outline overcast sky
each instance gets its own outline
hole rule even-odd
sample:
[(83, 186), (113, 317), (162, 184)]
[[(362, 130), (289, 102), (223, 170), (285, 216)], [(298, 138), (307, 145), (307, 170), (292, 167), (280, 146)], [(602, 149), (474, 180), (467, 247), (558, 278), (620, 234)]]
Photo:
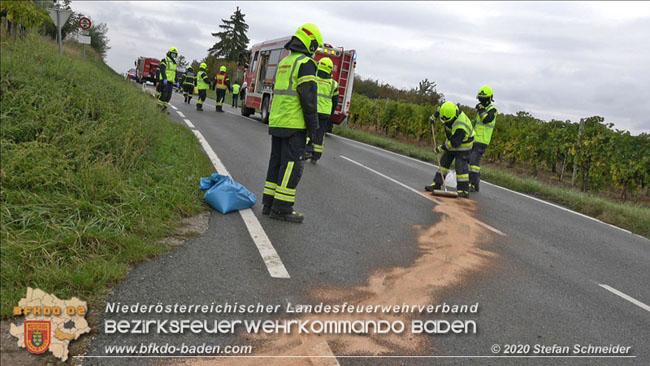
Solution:
[(126, 73), (138, 56), (163, 57), (167, 49), (174, 46), (189, 60), (202, 59), (217, 39), (210, 34), (218, 31), (221, 20), (229, 18), (238, 6), (246, 16), (251, 44), (292, 34), (300, 24), (310, 22), (319, 26), (326, 43), (358, 51), (357, 74), (386, 82), (401, 88), (413, 88), (424, 78), (435, 81), (447, 100), (473, 106), (478, 88), (487, 84), (494, 89), (496, 106), (504, 113), (527, 111), (544, 120), (556, 119), (577, 122), (580, 118), (599, 115), (619, 129), (629, 130), (634, 134), (650, 131), (650, 2), (301, 2), (231, 2), (189, 1), (157, 2), (153, 1), (109, 2), (72, 0), (72, 10), (92, 16), (93, 21), (107, 23), (109, 30), (108, 64), (119, 73)]

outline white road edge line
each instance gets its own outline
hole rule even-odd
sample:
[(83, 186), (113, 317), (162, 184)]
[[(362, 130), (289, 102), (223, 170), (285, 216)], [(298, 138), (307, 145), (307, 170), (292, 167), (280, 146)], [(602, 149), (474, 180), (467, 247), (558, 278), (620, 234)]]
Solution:
[(182, 118), (185, 118), (185, 116), (181, 111), (177, 110), (177, 114)]
[(642, 302), (613, 288), (612, 287), (605, 284), (597, 284), (601, 287), (607, 290), (640, 307), (645, 310), (650, 312), (650, 306), (645, 304)]
[(184, 119), (185, 122), (188, 126), (189, 127), (193, 129), (195, 129), (196, 128), (189, 119)]
[[(238, 211), (245, 223), (251, 237), (257, 247), (271, 277), (278, 278), (290, 278), (289, 274), (261, 225), (251, 209), (247, 209)], [(194, 129), (193, 132), (206, 152), (216, 170), (219, 174), (231, 176), (216, 154), (203, 136), (200, 131)]]
[[(365, 165), (347, 157), (340, 154), (340, 157), (350, 162), (360, 166), (378, 175), (399, 185), (409, 190), (430, 201), (432, 200), (428, 195), (413, 188), (403, 183), (398, 181), (375, 170)], [(474, 220), (477, 224), (495, 233), (502, 236), (508, 236), (508, 235), (495, 228), (476, 219)]]
[[(555, 204), (543, 200), (529, 195), (518, 192), (512, 190), (483, 180), (482, 183), (487, 184), (518, 195), (546, 204), (551, 206), (577, 215), (614, 228), (627, 233), (632, 234), (631, 231), (624, 229), (589, 216)], [(377, 150), (399, 156), (426, 165), (437, 168), (439, 167), (431, 163), (420, 160), (407, 156), (383, 149), (378, 147), (354, 140), (344, 137), (332, 134), (329, 134), (337, 138), (343, 139), (353, 143), (364, 145)], [(644, 239), (650, 240), (642, 236), (639, 236)]]

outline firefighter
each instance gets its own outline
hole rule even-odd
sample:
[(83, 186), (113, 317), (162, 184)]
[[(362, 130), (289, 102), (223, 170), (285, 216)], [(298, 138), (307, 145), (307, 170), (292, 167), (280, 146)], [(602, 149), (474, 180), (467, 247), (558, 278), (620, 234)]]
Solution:
[(318, 126), (317, 92), (318, 88), (316, 77), (317, 64), (312, 57), (318, 48), (323, 46), (323, 40), (320, 30), (313, 24), (308, 23), (301, 26), (284, 48), (292, 52), (282, 59), (278, 65), (274, 88), (274, 94), (269, 117), (269, 132), (271, 136), (271, 152), (264, 189), (262, 214), (270, 214), (270, 218), (298, 223), (302, 222), (305, 217), (293, 210), (297, 187), (303, 171), (303, 160), (307, 135), (314, 140)]
[(337, 107), (339, 96), (338, 87), (338, 83), (332, 79), (333, 62), (330, 58), (324, 57), (318, 63), (317, 79), (318, 89), (318, 109), (319, 127), (316, 135), (316, 139), (312, 141), (308, 141), (307, 148), (307, 157), (312, 164), (316, 164), (322, 155), (323, 151), (324, 136), (327, 131), (330, 122), (331, 116), (335, 111)]
[(232, 86), (232, 107), (234, 108), (238, 108), (238, 100), (239, 96), (240, 86), (236, 81)]
[(479, 102), (476, 106), (477, 113), (474, 126), (475, 136), (474, 144), (469, 157), (469, 178), (470, 182), (469, 191), (479, 192), (480, 172), (481, 168), (480, 165), (482, 156), (485, 152), (491, 140), (495, 125), (498, 111), (492, 104), (493, 100), (493, 90), (488, 86), (482, 86), (477, 93), (477, 98)]
[(188, 66), (186, 73), (183, 79), (183, 86), (184, 102), (190, 104), (193, 94), (193, 90), (197, 83), (196, 81), (196, 77), (193, 70), (192, 66)]
[(457, 188), (459, 197), (469, 198), (469, 170), (468, 166), (469, 154), (472, 150), (474, 139), (474, 133), (471, 121), (460, 109), (457, 105), (451, 102), (445, 102), (429, 120), (433, 125), (438, 118), (443, 122), (447, 139), (444, 144), (435, 147), (435, 153), (442, 153), (439, 170), (434, 177), (434, 183), (425, 187), (425, 190), (432, 192), (441, 188), (442, 182), (441, 172), (446, 176), (453, 160), (455, 159), (455, 166), (457, 178)]
[(197, 75), (196, 83), (198, 92), (198, 100), (195, 108), (199, 111), (203, 111), (202, 106), (207, 96), (207, 91), (210, 85), (209, 79), (207, 75), (207, 67), (206, 63), (201, 63), (200, 66), (199, 71)]
[(168, 51), (165, 58), (160, 63), (159, 67), (162, 81), (161, 82), (163, 85), (160, 98), (159, 97), (158, 103), (162, 111), (166, 111), (170, 100), (171, 100), (173, 88), (176, 81), (176, 70), (177, 66), (175, 61), (178, 51), (175, 47), (171, 47)]
[(230, 82), (228, 77), (226, 73), (227, 70), (225, 66), (221, 66), (219, 72), (215, 78), (216, 103), (216, 111), (223, 112), (222, 108), (226, 93), (226, 91), (231, 89), (230, 86)]

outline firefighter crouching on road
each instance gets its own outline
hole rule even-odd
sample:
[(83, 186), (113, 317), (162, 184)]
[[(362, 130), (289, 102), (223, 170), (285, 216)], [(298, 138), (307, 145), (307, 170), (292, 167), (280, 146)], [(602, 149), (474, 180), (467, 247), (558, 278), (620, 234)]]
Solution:
[(167, 107), (172, 96), (173, 87), (176, 81), (176, 69), (177, 67), (175, 59), (178, 54), (178, 50), (174, 47), (171, 47), (167, 53), (165, 58), (160, 62), (159, 68), (162, 81), (161, 82), (163, 86), (161, 91), (161, 95), (158, 101), (158, 105), (160, 106), (162, 111), (166, 111)]
[(317, 96), (318, 100), (318, 109), (319, 127), (314, 141), (308, 141), (307, 150), (307, 158), (310, 159), (312, 164), (316, 164), (322, 155), (324, 147), (324, 136), (327, 131), (331, 117), (337, 107), (339, 97), (338, 84), (332, 77), (333, 63), (330, 58), (325, 57), (319, 60), (317, 75), (318, 92)]
[(198, 100), (195, 108), (199, 111), (203, 111), (202, 105), (206, 99), (207, 95), (207, 91), (210, 85), (208, 76), (207, 75), (207, 63), (201, 63), (197, 77), (196, 83), (198, 92)]
[(216, 84), (215, 82), (216, 100), (216, 111), (223, 112), (222, 108), (226, 93), (226, 90), (230, 90), (230, 81), (226, 73), (227, 70), (225, 66), (221, 66), (219, 72), (215, 78)]
[(183, 79), (183, 86), (184, 102), (189, 104), (192, 98), (193, 94), (194, 87), (196, 86), (196, 77), (193, 70), (192, 66), (188, 66), (186, 73)]
[(303, 171), (303, 160), (307, 135), (314, 139), (318, 128), (317, 89), (316, 75), (317, 65), (312, 57), (318, 48), (323, 46), (323, 38), (317, 26), (307, 23), (300, 27), (289, 42), (284, 47), (292, 52), (278, 63), (274, 90), (274, 94), (269, 117), (269, 133), (272, 137), (271, 142), (271, 151), (263, 198), (263, 214), (270, 214), (270, 218), (299, 223), (303, 221), (304, 216), (293, 211), (297, 187)]
[(443, 153), (441, 157), (439, 170), (434, 177), (434, 183), (425, 187), (425, 190), (432, 192), (441, 188), (442, 184), (441, 172), (446, 176), (453, 160), (455, 159), (455, 166), (457, 178), (457, 189), (459, 197), (469, 198), (469, 171), (468, 166), (469, 154), (472, 149), (474, 140), (474, 133), (470, 119), (464, 114), (457, 105), (451, 102), (445, 102), (429, 120), (433, 125), (438, 117), (444, 124), (447, 140), (444, 144), (435, 147), (435, 153)]
[(476, 106), (477, 113), (474, 126), (475, 136), (475, 140), (469, 158), (469, 178), (470, 182), (469, 191), (479, 192), (480, 173), (481, 167), (480, 167), (482, 155), (484, 154), (491, 140), (492, 135), (496, 123), (496, 119), (498, 111), (492, 104), (493, 100), (493, 90), (488, 86), (484, 86), (479, 89), (477, 96), (479, 102)]
[(240, 86), (236, 81), (232, 86), (232, 107), (237, 108), (238, 108), (238, 100), (239, 96)]

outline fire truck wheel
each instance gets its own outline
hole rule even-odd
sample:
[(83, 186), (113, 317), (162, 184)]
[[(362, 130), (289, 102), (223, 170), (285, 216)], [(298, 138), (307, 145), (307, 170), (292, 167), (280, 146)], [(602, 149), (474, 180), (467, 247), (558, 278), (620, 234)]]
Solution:
[(247, 117), (254, 113), (254, 110), (250, 108), (246, 107), (242, 102), (241, 112), (242, 116)]
[(269, 99), (271, 99), (267, 96), (265, 96), (263, 100), (261, 108), (261, 112), (262, 122), (266, 124), (270, 123), (269, 122)]

